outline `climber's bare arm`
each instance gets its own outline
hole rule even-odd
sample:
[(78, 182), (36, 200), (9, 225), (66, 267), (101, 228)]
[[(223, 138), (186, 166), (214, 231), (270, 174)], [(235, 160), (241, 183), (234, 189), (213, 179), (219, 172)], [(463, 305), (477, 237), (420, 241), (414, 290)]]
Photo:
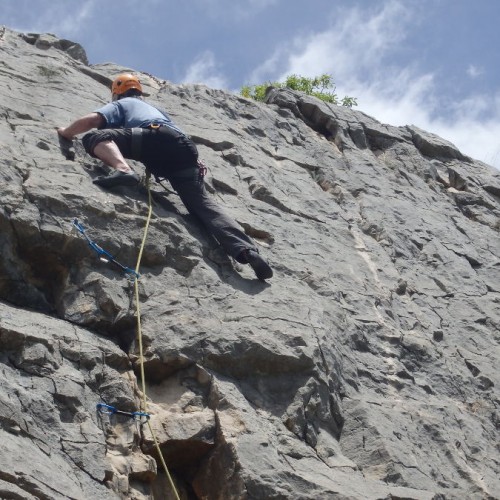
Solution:
[(104, 123), (104, 119), (102, 115), (98, 113), (93, 112), (80, 118), (76, 120), (67, 127), (57, 128), (57, 133), (61, 136), (68, 140), (73, 140), (74, 136), (88, 131), (94, 128), (100, 128)]

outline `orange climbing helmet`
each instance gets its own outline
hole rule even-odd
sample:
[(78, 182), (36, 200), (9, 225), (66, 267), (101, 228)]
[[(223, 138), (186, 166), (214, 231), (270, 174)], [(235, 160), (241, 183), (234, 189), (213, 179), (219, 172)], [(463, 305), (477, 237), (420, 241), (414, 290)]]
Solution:
[(112, 95), (121, 95), (128, 91), (128, 90), (135, 89), (142, 93), (142, 87), (139, 80), (137, 76), (128, 73), (124, 73), (117, 76), (114, 80), (112, 84)]

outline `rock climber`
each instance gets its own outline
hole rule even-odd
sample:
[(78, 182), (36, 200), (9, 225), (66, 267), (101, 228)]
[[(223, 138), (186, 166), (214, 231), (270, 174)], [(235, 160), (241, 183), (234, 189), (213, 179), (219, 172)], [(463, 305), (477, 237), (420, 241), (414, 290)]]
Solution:
[(198, 218), (228, 254), (240, 263), (250, 265), (259, 279), (264, 280), (273, 277), (273, 271), (267, 262), (259, 253), (254, 241), (244, 233), (237, 223), (224, 213), (221, 209), (209, 196), (205, 188), (196, 146), (171, 119), (167, 114), (144, 101), (142, 86), (137, 76), (128, 73), (117, 76), (112, 84), (112, 101), (99, 109), (76, 120), (68, 126), (56, 129), (60, 136), (71, 141), (76, 135), (88, 132), (81, 140), (88, 154), (99, 159), (114, 170), (110, 175), (96, 178), (94, 184), (106, 188), (137, 185), (140, 179), (127, 162), (125, 158), (140, 161), (158, 179), (168, 179), (190, 213)]

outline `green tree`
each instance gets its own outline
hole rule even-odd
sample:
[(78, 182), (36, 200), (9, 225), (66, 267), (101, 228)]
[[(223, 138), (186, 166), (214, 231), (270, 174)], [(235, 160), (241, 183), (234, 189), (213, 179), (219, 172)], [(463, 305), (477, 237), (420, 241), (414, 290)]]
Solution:
[(258, 101), (264, 101), (267, 88), (271, 86), (277, 88), (287, 88), (303, 92), (316, 97), (326, 102), (334, 104), (340, 104), (347, 107), (357, 106), (357, 98), (346, 96), (340, 99), (335, 91), (336, 89), (332, 76), (328, 74), (324, 74), (316, 77), (310, 78), (293, 74), (286, 77), (285, 82), (265, 82), (265, 83), (251, 86), (247, 85), (242, 87), (240, 94), (245, 97), (254, 99)]

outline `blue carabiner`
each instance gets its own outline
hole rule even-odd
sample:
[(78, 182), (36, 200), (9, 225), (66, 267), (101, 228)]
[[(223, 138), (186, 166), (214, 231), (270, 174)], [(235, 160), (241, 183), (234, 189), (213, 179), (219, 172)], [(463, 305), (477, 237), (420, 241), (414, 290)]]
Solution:
[(138, 411), (132, 413), (132, 418), (135, 418), (133, 419), (142, 423), (146, 423), (141, 420), (143, 419), (141, 418), (145, 418), (147, 423), (148, 420), (149, 422), (150, 416), (150, 414), (143, 412)]
[(117, 409), (114, 407), (113, 406), (102, 403), (98, 403), (96, 406), (97, 410), (102, 414), (113, 414), (117, 412)]

